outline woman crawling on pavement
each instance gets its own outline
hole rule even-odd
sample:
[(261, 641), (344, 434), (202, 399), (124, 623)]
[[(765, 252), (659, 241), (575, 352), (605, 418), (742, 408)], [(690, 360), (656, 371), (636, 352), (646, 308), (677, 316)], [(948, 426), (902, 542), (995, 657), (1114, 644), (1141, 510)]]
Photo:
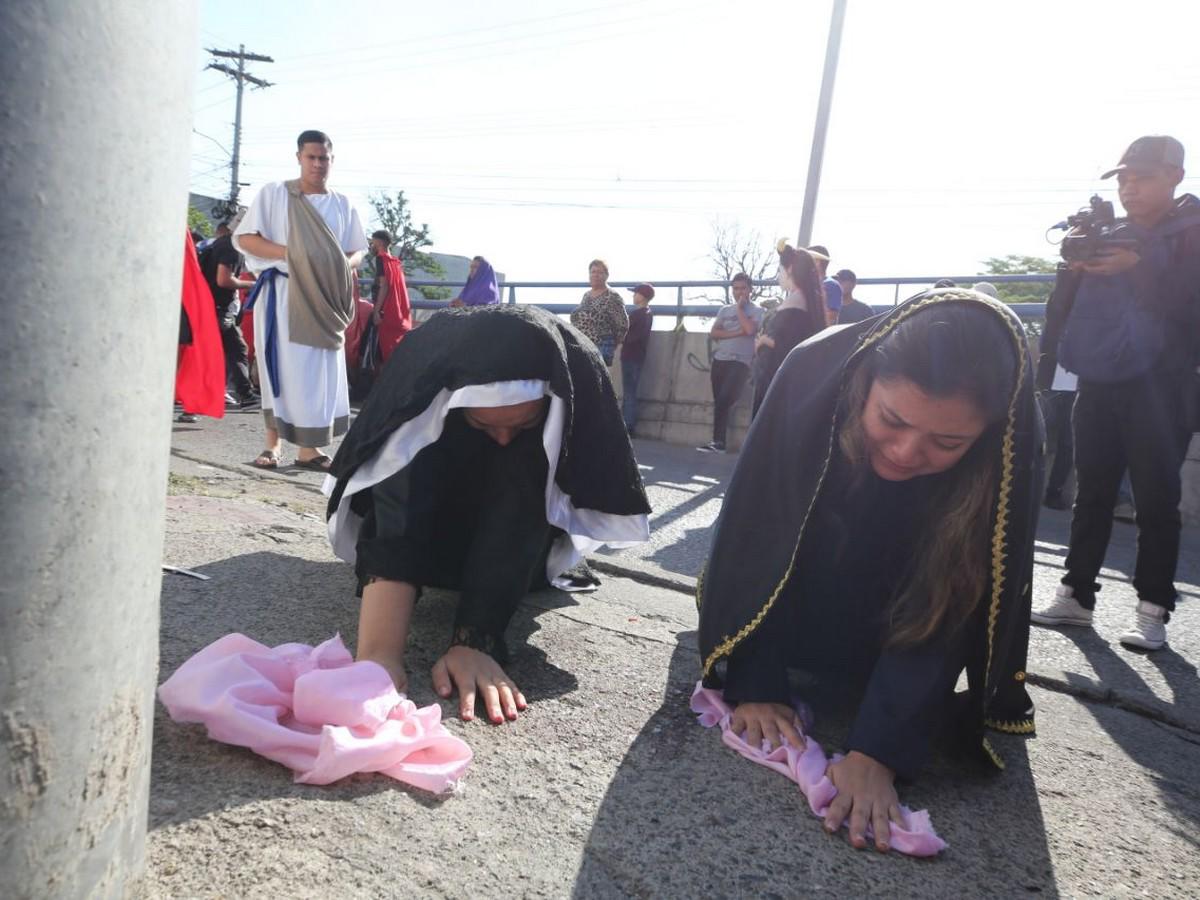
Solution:
[(384, 665), (401, 691), (408, 685), (404, 659), (412, 610), (422, 586), (461, 592), (449, 647), (432, 668), (433, 687), (441, 697), (459, 693), (462, 718), (471, 719), (480, 698), (492, 723), (515, 719), (527, 702), (504, 668), (509, 658), (504, 634), (522, 598), (532, 589), (556, 582), (600, 545), (630, 546), (648, 539), (648, 504), (606, 367), (589, 340), (557, 317), (533, 307), (485, 306), (439, 313), (400, 343), (339, 450), (326, 483), (330, 539), (336, 554), (355, 564), (362, 594), (356, 657)]
[[(936, 733), (944, 728), (977, 753), (999, 764), (985, 737), (985, 726), (1014, 733), (1033, 733), (1033, 709), (1024, 685), (1034, 538), (1040, 492), (1042, 435), (1031, 383), (1029, 353), (1020, 321), (1003, 305), (972, 291), (952, 289), (921, 293), (884, 317), (827, 332), (791, 354), (780, 369), (749, 434), (727, 492), (700, 592), (700, 643), (705, 686), (724, 689), (724, 701), (734, 708), (731, 727), (753, 747), (805, 741), (789, 683), (788, 669), (803, 671), (820, 685), (841, 687), (852, 723), (844, 757), (827, 770), (837, 792), (824, 824), (834, 832), (848, 819), (851, 844), (864, 848), (869, 825), (878, 850), (889, 849), (889, 822), (901, 822), (895, 781), (916, 777)], [(956, 681), (965, 668), (970, 689), (953, 699)]]

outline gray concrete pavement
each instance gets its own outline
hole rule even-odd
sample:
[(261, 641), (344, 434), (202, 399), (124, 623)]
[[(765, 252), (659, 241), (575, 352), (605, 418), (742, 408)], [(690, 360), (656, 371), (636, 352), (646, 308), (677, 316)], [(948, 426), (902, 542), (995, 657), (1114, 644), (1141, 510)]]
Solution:
[[(1001, 776), (941, 758), (902, 799), (928, 809), (951, 850), (933, 862), (857, 853), (822, 832), (789, 782), (739, 759), (693, 722), (686, 703), (698, 665), (687, 565), (700, 559), (730, 459), (638, 441), (638, 451), (655, 505), (661, 543), (637, 556), (605, 558), (635, 577), (609, 576), (595, 595), (546, 592), (528, 597), (515, 623), (513, 674), (533, 705), (514, 725), (463, 724), (443, 702), (450, 729), (470, 741), (477, 758), (461, 793), (441, 801), (378, 777), (357, 777), (327, 788), (294, 785), (287, 771), (248, 752), (207, 741), (201, 729), (156, 716), (147, 897), (274, 896), (698, 896), (1184, 896), (1200, 894), (1196, 866), (1200, 721), (1196, 673), (1196, 535), (1185, 536), (1184, 599), (1172, 628), (1172, 650), (1148, 655), (1129, 653), (1114, 644), (1133, 600), (1127, 583), (1132, 529), (1118, 524), (1095, 633), (1035, 629), (1029, 667), (1040, 731), (1032, 741), (998, 735), (994, 742), (1010, 764)], [(326, 548), (317, 474), (285, 471), (268, 477), (236, 464), (257, 452), (258, 418), (241, 415), (174, 435), (176, 451), (217, 465), (174, 458), (164, 562), (202, 570), (212, 581), (164, 577), (161, 680), (207, 642), (236, 629), (267, 643), (354, 635), (353, 573)], [(452, 598), (431, 594), (418, 610), (411, 656), (412, 696), (420, 704), (435, 702), (426, 674), (448, 635)], [(1061, 559), (1065, 516), (1048, 512), (1039, 538), (1038, 591), (1052, 590)], [(815, 736), (836, 746), (845, 722), (820, 720)]]

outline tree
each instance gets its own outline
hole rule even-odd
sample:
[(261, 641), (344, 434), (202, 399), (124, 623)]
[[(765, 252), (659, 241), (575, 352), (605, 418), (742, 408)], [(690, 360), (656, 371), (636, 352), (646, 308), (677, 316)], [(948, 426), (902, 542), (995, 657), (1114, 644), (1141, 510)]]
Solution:
[[(1057, 267), (1056, 261), (1038, 257), (1010, 254), (1005, 256), (989, 258), (983, 262), (987, 274), (1006, 275), (1034, 273), (1041, 274), (1053, 274)], [(1043, 303), (1047, 301), (1052, 289), (1052, 284), (1036, 282), (1024, 283), (1017, 282), (997, 285), (999, 299), (1007, 303)]]
[[(423, 223), (417, 228), (412, 223), (411, 212), (403, 191), (397, 191), (393, 197), (385, 193), (373, 194), (368, 198), (380, 226), (393, 236), (393, 243), (389, 249), (400, 260), (405, 272), (421, 271), (437, 278), (445, 277), (445, 270), (432, 255), (423, 252), (422, 248), (432, 245), (429, 224)], [(429, 299), (447, 299), (451, 294), (451, 290), (444, 288), (425, 287), (420, 289), (422, 294)], [(371, 272), (373, 264), (364, 267), (364, 273)]]
[(194, 207), (189, 204), (187, 216), (187, 227), (189, 231), (199, 231), (205, 238), (209, 238), (213, 236), (214, 230), (211, 222), (208, 217)]
[[(716, 220), (712, 223), (713, 241), (708, 258), (713, 266), (713, 272), (721, 281), (729, 282), (738, 272), (744, 272), (756, 281), (765, 280), (773, 276), (779, 260), (773, 245), (764, 241), (757, 231), (744, 232), (738, 223), (728, 223)], [(752, 290), (752, 300), (773, 294), (773, 289), (755, 286)], [(719, 298), (724, 302), (727, 298), (723, 295)]]

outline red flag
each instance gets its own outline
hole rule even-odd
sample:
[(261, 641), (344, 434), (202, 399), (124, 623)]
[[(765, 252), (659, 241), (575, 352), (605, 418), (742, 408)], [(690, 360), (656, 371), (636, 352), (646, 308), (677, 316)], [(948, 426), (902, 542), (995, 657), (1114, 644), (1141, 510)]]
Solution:
[(225, 410), (226, 377), (223, 348), (213, 299), (209, 288), (201, 272), (195, 247), (190, 234), (185, 231), (182, 291), (182, 312), (188, 317), (192, 338), (192, 344), (181, 344), (175, 384), (175, 398), (186, 412), (217, 418), (223, 417)]

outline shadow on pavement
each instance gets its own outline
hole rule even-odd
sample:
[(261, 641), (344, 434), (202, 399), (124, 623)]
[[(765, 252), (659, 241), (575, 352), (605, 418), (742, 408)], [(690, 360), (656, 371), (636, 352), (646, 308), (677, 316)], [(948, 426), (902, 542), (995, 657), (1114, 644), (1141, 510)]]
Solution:
[[(717, 733), (699, 728), (687, 706), (698, 670), (694, 632), (683, 633), (672, 657), (663, 705), (644, 724), (608, 787), (588, 838), (572, 894), (578, 898), (625, 896), (1009, 896), (1034, 892), (1043, 897), (1057, 897), (1042, 813), (1024, 740), (1002, 736), (993, 740), (1008, 763), (1005, 773), (984, 773), (974, 765), (936, 758), (917, 785), (901, 789), (902, 800), (915, 808), (929, 808), (938, 831), (951, 846), (938, 860), (922, 860), (851, 849), (844, 835), (827, 836), (795, 786), (781, 776), (741, 759), (722, 745)], [(819, 724), (813, 735), (827, 746), (838, 746)]]
[[(164, 577), (160, 639), (160, 684), (189, 657), (233, 629), (269, 646), (293, 641), (315, 645), (339, 633), (353, 651), (358, 609), (353, 568), (341, 562), (315, 561), (273, 552), (259, 552), (230, 558), (193, 569), (211, 578), (204, 582), (180, 576)], [(439, 806), (444, 800), (380, 775), (362, 774), (325, 787), (294, 784), (290, 770), (253, 752), (209, 739), (201, 725), (175, 723), (156, 701), (151, 776), (150, 829), (275, 798), (302, 798), (308, 801), (345, 801), (385, 791), (402, 790), (424, 806)], [(428, 672), (449, 642), (457, 594), (441, 591), (426, 591), (414, 612), (408, 654), (409, 696), (418, 706), (439, 703), (445, 721), (458, 719), (458, 697), (443, 702), (432, 691)], [(507, 669), (532, 703), (576, 691), (577, 677), (551, 664), (542, 650), (528, 642), (537, 629), (537, 609), (523, 603), (507, 632), (512, 659)], [(552, 590), (537, 594), (541, 607), (575, 605), (574, 597)]]
[(694, 578), (698, 577), (707, 558), (713, 525), (687, 529), (679, 541), (659, 548), (647, 558), (664, 570)]
[[(1162, 753), (1163, 727), (1149, 718), (1139, 716), (1137, 720), (1143, 727), (1131, 729), (1127, 721), (1099, 713), (1109, 709), (1101, 704), (1084, 704), (1114, 742), (1133, 762), (1152, 773), (1159, 789), (1161, 802), (1178, 817), (1191, 822), (1193, 826), (1200, 824), (1200, 812), (1190, 772), (1181, 771), (1171, 755)], [(1136, 695), (1154, 697), (1154, 691), (1121, 655), (1138, 651), (1115, 649), (1093, 631), (1063, 629), (1064, 633), (1083, 653), (1101, 685), (1127, 696)], [(1196, 666), (1168, 646), (1159, 651), (1137, 654), (1150, 662), (1159, 670), (1171, 692), (1173, 704), (1195, 703), (1200, 694), (1200, 681)], [(1190, 738), (1172, 730), (1178, 739), (1200, 744), (1200, 734), (1190, 734)], [(1073, 673), (1065, 673), (1069, 682), (1074, 678)]]

